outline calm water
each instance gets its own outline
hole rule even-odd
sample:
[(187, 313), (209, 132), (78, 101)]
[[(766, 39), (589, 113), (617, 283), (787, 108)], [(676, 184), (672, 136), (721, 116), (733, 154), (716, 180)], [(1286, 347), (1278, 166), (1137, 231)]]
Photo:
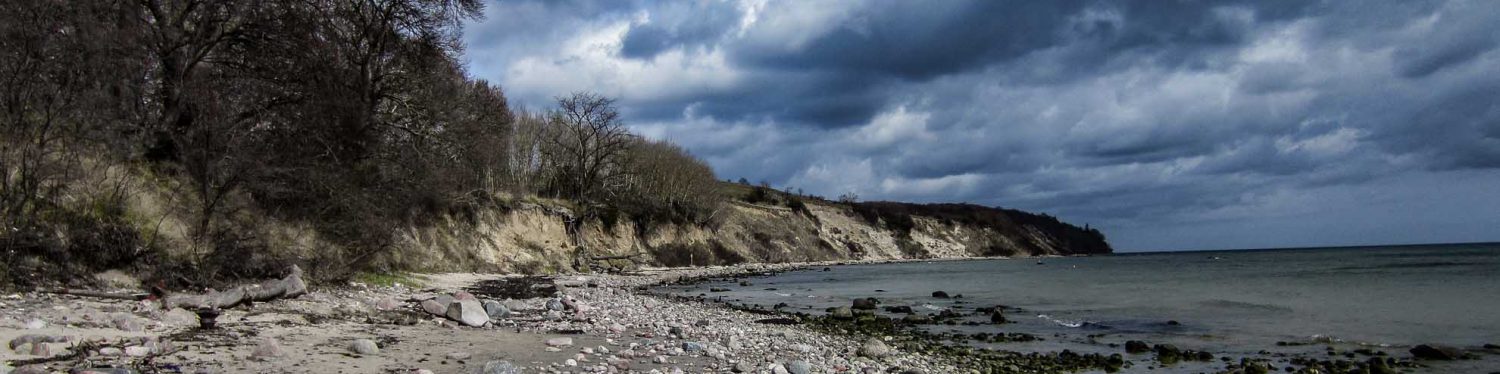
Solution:
[[(877, 297), (883, 305), (911, 305), (924, 312), (1005, 305), (1014, 324), (977, 326), (939, 326), (937, 330), (1022, 332), (1049, 337), (1046, 342), (1005, 344), (1005, 349), (1047, 351), (1065, 348), (1080, 351), (1118, 352), (1103, 344), (1135, 339), (1172, 342), (1189, 349), (1204, 349), (1223, 354), (1251, 354), (1260, 350), (1283, 351), (1299, 349), (1276, 347), (1276, 342), (1333, 342), (1337, 345), (1382, 347), (1399, 356), (1406, 355), (1404, 346), (1426, 343), (1471, 347), (1500, 342), (1500, 244), (1485, 244), (1132, 254), (1075, 258), (1021, 259), (929, 262), (842, 266), (785, 273), (751, 280), (755, 284), (745, 288), (727, 281), (668, 290), (696, 296), (711, 287), (727, 287), (733, 291), (709, 294), (731, 302), (764, 305), (787, 303), (794, 310), (820, 311), (827, 307), (848, 305), (853, 297)], [(934, 290), (963, 295), (963, 299), (937, 299), (930, 296)], [(1490, 355), (1484, 359), (1492, 366), (1497, 359)]]

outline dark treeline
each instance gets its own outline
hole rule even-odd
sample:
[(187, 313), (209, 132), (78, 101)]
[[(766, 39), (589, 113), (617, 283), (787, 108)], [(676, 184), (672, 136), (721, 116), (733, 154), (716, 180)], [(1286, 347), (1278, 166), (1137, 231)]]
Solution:
[[(175, 273), (168, 280), (203, 282), (268, 274), (291, 261), (314, 262), (333, 269), (359, 269), (393, 245), (393, 230), (493, 205), (497, 196), (537, 195), (575, 201), (583, 214), (625, 215), (640, 220), (705, 223), (718, 205), (711, 169), (673, 144), (643, 139), (628, 132), (612, 99), (584, 92), (559, 98), (556, 108), (538, 114), (511, 109), (500, 87), (467, 76), (459, 61), (461, 23), (483, 15), (479, 0), (13, 0), (0, 3), (0, 170), (0, 212), (6, 225), (0, 235), (7, 278), (24, 284), (44, 275), (146, 264)], [(186, 249), (165, 252), (155, 233), (162, 219), (131, 212), (126, 202), (142, 184), (170, 192), (172, 217), (188, 223)], [(259, 217), (304, 224), (332, 245), (314, 258), (279, 258), (257, 225)]]

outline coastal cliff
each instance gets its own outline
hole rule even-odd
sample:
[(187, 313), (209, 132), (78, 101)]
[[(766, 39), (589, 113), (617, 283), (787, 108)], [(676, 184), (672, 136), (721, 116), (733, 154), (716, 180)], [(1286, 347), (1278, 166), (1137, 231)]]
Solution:
[(451, 217), (432, 225), (408, 228), (399, 233), (400, 248), (384, 259), (386, 266), (423, 271), (454, 271), (544, 273), (627, 269), (643, 266), (695, 266), (822, 261), (960, 258), (1004, 256), (1038, 256), (1104, 254), (1112, 251), (1101, 232), (1068, 224), (1046, 215), (965, 204), (916, 204), (889, 202), (834, 202), (773, 192), (771, 198), (755, 199), (730, 198), (714, 215), (713, 221), (692, 223), (644, 222), (623, 217), (580, 217), (576, 209), (563, 202), (535, 200), (461, 217)]

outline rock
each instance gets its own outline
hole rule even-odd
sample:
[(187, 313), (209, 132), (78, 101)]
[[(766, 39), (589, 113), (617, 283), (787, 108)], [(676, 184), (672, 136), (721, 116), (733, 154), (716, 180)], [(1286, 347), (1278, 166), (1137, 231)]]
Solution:
[(949, 294), (944, 291), (934, 291), (931, 295), (932, 297), (937, 298), (941, 298), (945, 299), (950, 298)]
[(437, 315), (442, 315), (446, 314), (447, 310), (447, 306), (444, 305), (435, 300), (422, 300), (421, 306), (424, 311), (430, 314)]
[(432, 371), (427, 369), (418, 369), (414, 371), (413, 370), (413, 374), (436, 374)]
[(698, 342), (688, 341), (682, 343), (682, 349), (686, 352), (702, 352), (705, 348), (703, 344)]
[(1125, 342), (1125, 349), (1127, 353), (1136, 354), (1145, 353), (1151, 351), (1151, 347), (1146, 343), (1142, 341), (1134, 340), (1129, 341)]
[(498, 320), (508, 318), (511, 312), (506, 306), (499, 302), (492, 300), (484, 300), (483, 305), (484, 309), (491, 320)]
[(799, 360), (795, 360), (785, 366), (789, 374), (810, 374), (812, 370), (811, 364), (805, 361)]
[(476, 297), (470, 293), (465, 291), (458, 291), (453, 294), (453, 298), (460, 301), (467, 300), (479, 301)]
[(253, 351), (251, 355), (251, 359), (267, 360), (275, 358), (284, 357), (286, 353), (276, 340), (272, 338), (263, 338)]
[(851, 319), (854, 317), (852, 309), (849, 307), (834, 307), (836, 308), (831, 308), (828, 312), (831, 317), (839, 319)]
[(741, 361), (734, 364), (731, 370), (736, 373), (746, 373), (754, 371), (754, 367), (748, 363), (743, 361)]
[(573, 346), (573, 339), (568, 337), (549, 338), (545, 342), (546, 345), (552, 347), (556, 347)]
[(568, 359), (564, 361), (564, 365), (572, 367), (573, 366), (577, 366), (578, 362), (574, 359)]
[(439, 295), (432, 299), (432, 300), (437, 302), (440, 305), (445, 307), (457, 299), (449, 295)]
[(927, 324), (933, 322), (929, 316), (917, 314), (909, 314), (901, 318), (902, 323), (913, 324)]
[(1182, 358), (1181, 350), (1170, 344), (1159, 344), (1152, 347), (1156, 353), (1156, 359), (1163, 364), (1174, 364)]
[(509, 362), (502, 360), (493, 360), (485, 363), (476, 374), (520, 374), (521, 370)]
[(662, 355), (659, 355), (654, 357), (653, 361), (658, 364), (666, 364), (670, 361), (669, 360), (666, 356)]
[(868, 338), (857, 351), (857, 355), (861, 357), (877, 358), (881, 358), (892, 354), (892, 349), (881, 340), (876, 338)]
[(123, 331), (134, 332), (139, 332), (144, 330), (136, 317), (127, 313), (117, 313), (112, 316), (111, 320), (115, 328)]
[(400, 307), (400, 303), (394, 299), (389, 297), (382, 297), (374, 301), (374, 305), (377, 310), (387, 311), (396, 309)]
[(1000, 311), (996, 310), (990, 314), (990, 319), (991, 323), (996, 324), (1002, 324), (1007, 322), (1006, 318), (1003, 315)]
[(682, 327), (678, 326), (673, 326), (669, 328), (669, 334), (675, 336), (681, 337), (684, 336), (684, 330)]
[(1410, 349), (1410, 353), (1417, 359), (1436, 360), (1455, 360), (1463, 358), (1465, 356), (1463, 352), (1455, 348), (1437, 345), (1429, 345), (1423, 344)]
[(466, 360), (473, 356), (467, 352), (453, 352), (446, 355), (447, 359), (460, 360)]
[(149, 356), (152, 352), (150, 348), (143, 346), (129, 346), (124, 349), (124, 355), (132, 357), (142, 357)]
[(378, 345), (373, 340), (365, 339), (359, 339), (352, 341), (348, 348), (352, 352), (363, 355), (377, 355), (380, 351)]
[(878, 301), (873, 298), (857, 298), (852, 301), (851, 309), (868, 310), (872, 310), (877, 308)]
[(111, 357), (121, 356), (124, 355), (124, 351), (122, 349), (114, 347), (106, 347), (98, 349), (98, 354), (102, 356)]
[(477, 300), (467, 299), (456, 301), (448, 305), (446, 317), (453, 320), (458, 321), (470, 327), (481, 327), (488, 323), (490, 318), (481, 304)]
[(531, 310), (536, 308), (523, 301), (511, 299), (507, 299), (501, 302), (508, 310), (513, 311), (518, 311)]
[(909, 306), (888, 306), (883, 308), (885, 311), (891, 313), (900, 313), (909, 314), (914, 313), (913, 307)]
[(564, 305), (560, 299), (553, 298), (555, 299), (549, 299), (546, 304), (546, 309), (554, 311), (560, 311), (564, 310)]
[(163, 322), (173, 326), (184, 327), (197, 326), (199, 323), (197, 314), (182, 308), (173, 308), (163, 314), (161, 318)]
[(46, 322), (39, 319), (32, 319), (27, 322), (24, 327), (28, 329), (34, 330), (46, 328), (48, 324)]

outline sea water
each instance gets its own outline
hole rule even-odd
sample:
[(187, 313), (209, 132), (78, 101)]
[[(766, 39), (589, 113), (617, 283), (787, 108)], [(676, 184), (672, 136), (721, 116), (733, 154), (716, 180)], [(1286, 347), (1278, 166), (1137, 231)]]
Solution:
[[(786, 303), (783, 311), (819, 313), (829, 306), (848, 306), (853, 298), (874, 297), (884, 306), (909, 305), (922, 314), (949, 308), (972, 312), (974, 308), (1004, 305), (1011, 323), (999, 325), (927, 327), (937, 332), (1020, 332), (1045, 337), (1041, 342), (989, 344), (1002, 350), (1051, 352), (1063, 349), (1085, 352), (1118, 353), (1119, 349), (1108, 345), (1133, 340), (1171, 343), (1183, 348), (1237, 357), (1264, 351), (1297, 353), (1329, 346), (1379, 348), (1399, 357), (1407, 356), (1406, 348), (1421, 343), (1477, 348), (1487, 343), (1500, 344), (1500, 244), (1473, 244), (1117, 254), (1109, 256), (886, 263), (815, 268), (750, 279), (751, 287), (728, 281), (668, 288), (664, 291), (681, 295), (701, 295), (731, 303), (764, 306)], [(1449, 367), (1453, 370), (1500, 367), (1493, 354), (1478, 362)], [(934, 298), (934, 290), (963, 298)], [(728, 292), (709, 293), (709, 288), (729, 288)], [(988, 320), (977, 314), (974, 321)]]

